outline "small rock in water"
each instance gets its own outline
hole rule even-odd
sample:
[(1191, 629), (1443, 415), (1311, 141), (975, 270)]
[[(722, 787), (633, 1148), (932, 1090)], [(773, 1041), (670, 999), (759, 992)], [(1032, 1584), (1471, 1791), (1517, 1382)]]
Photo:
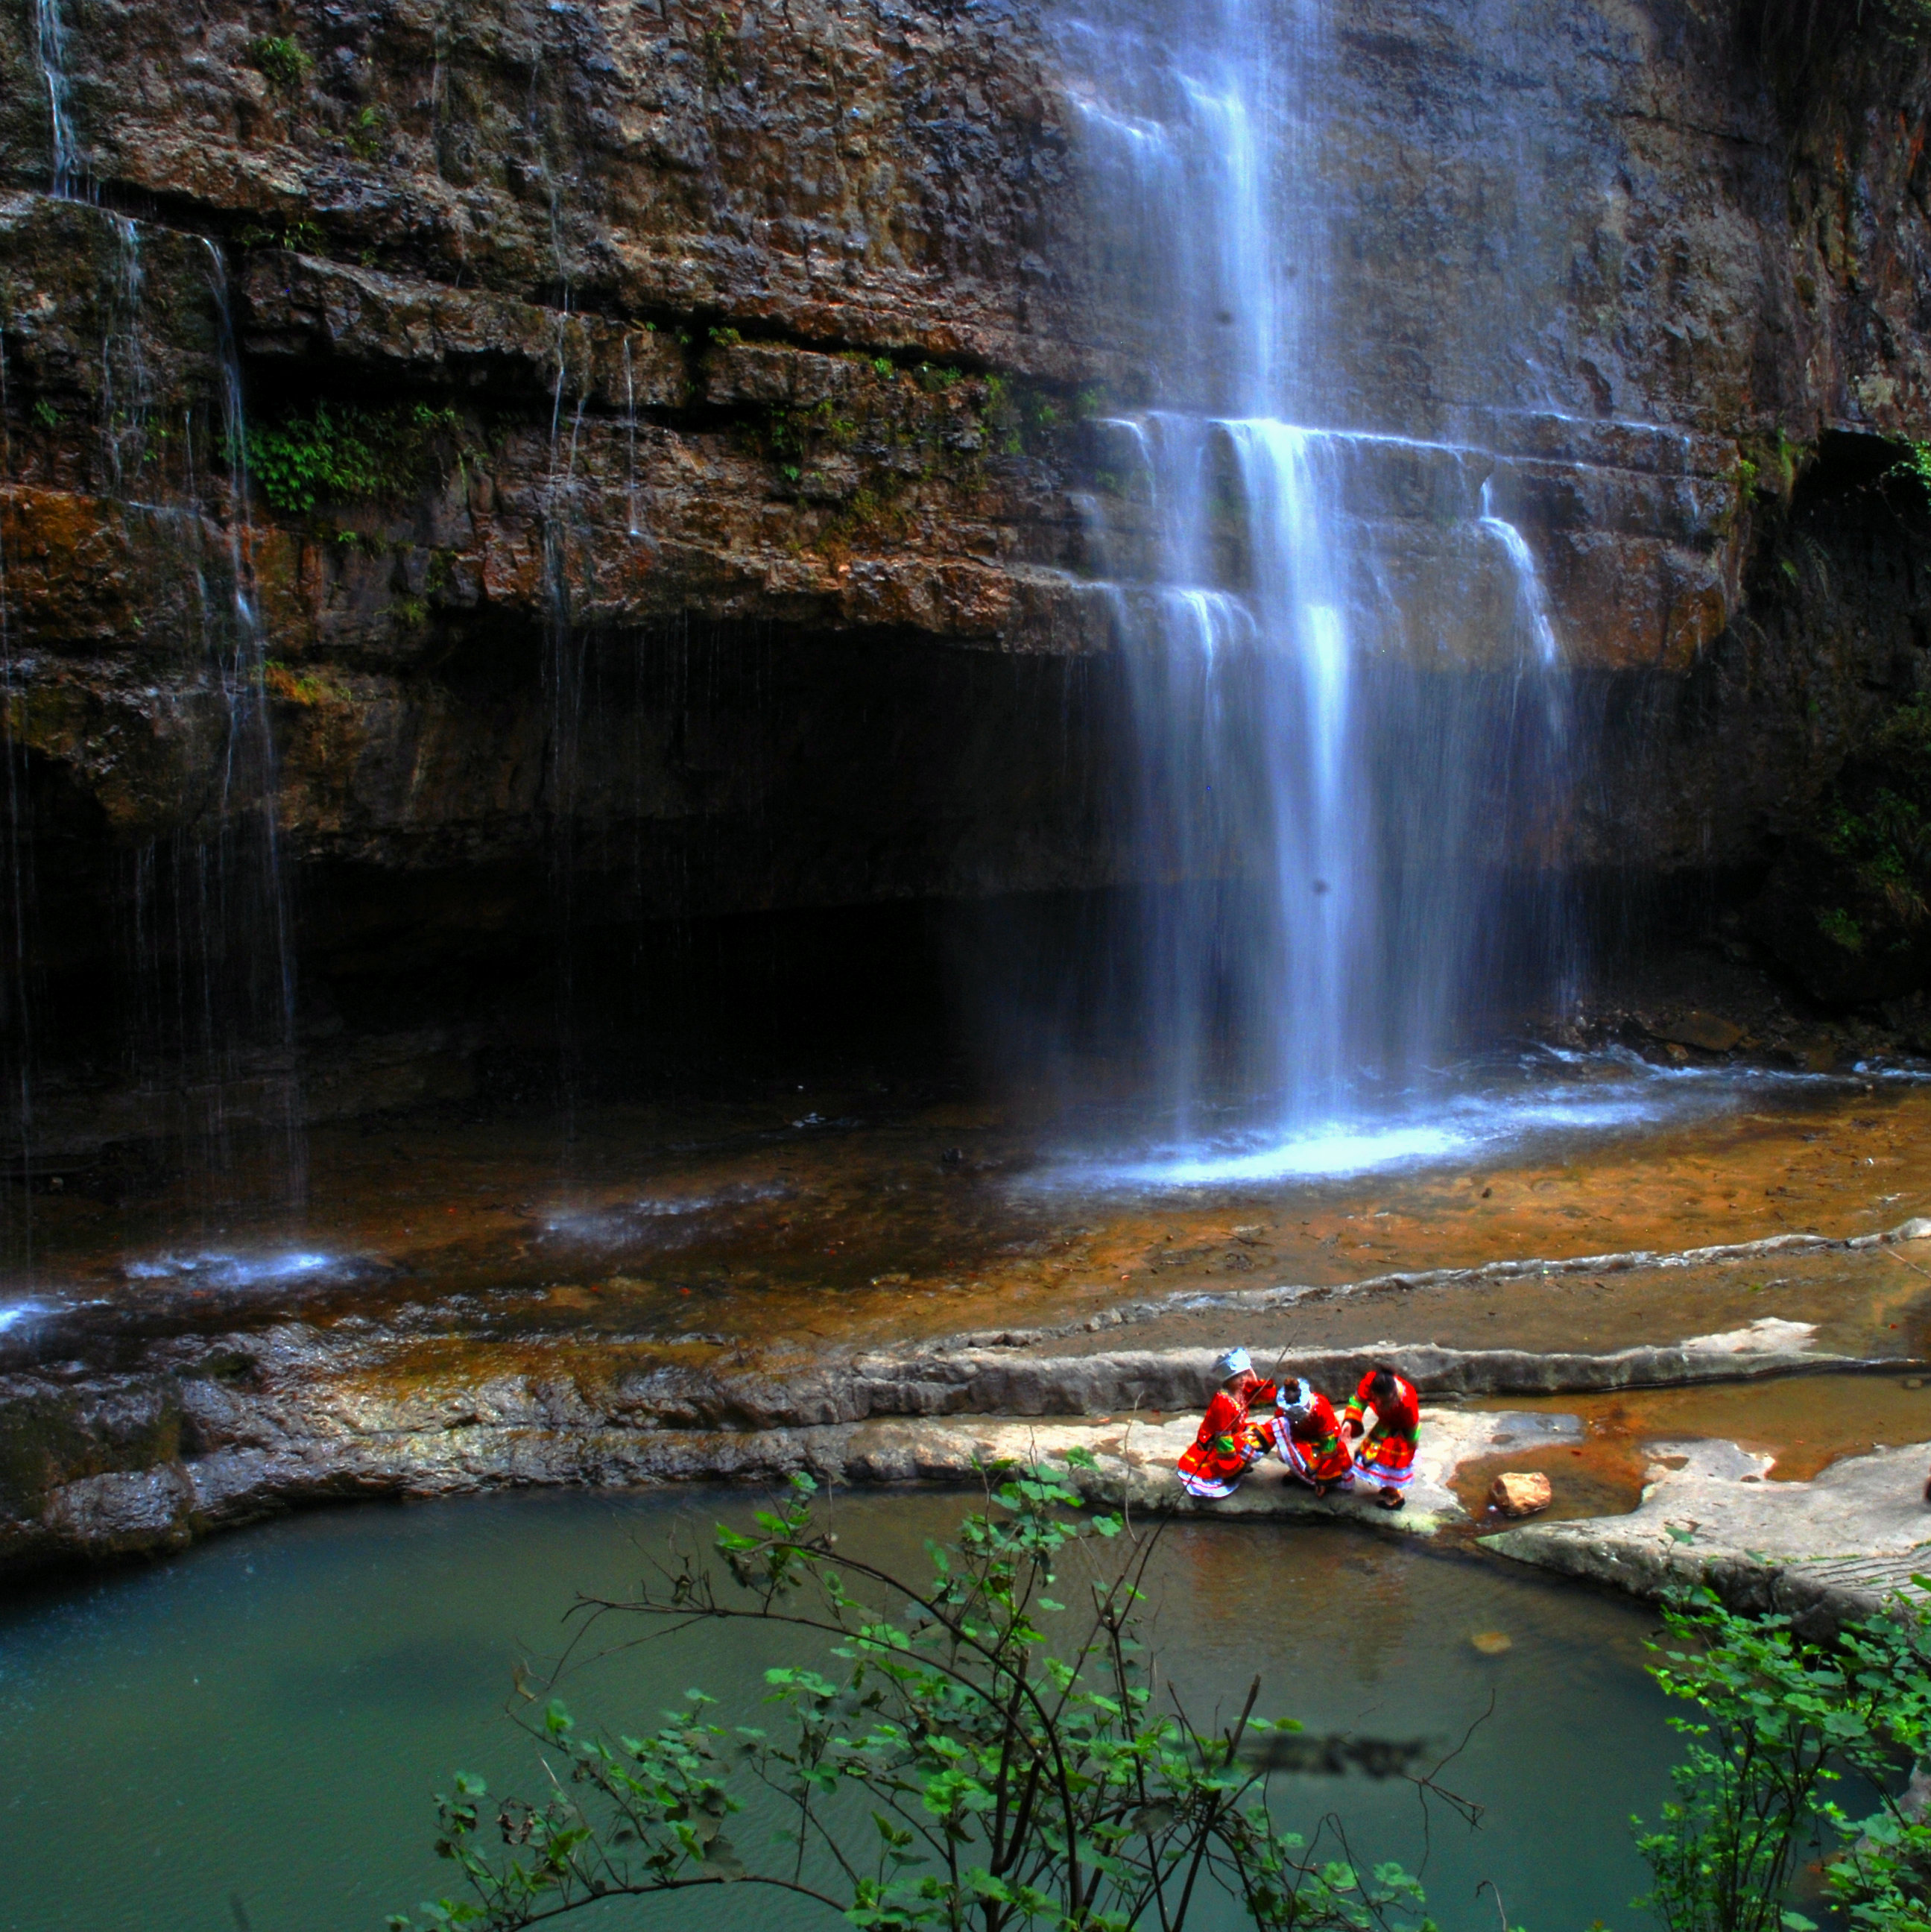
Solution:
[(1480, 1654), (1487, 1656), (1501, 1655), (1513, 1648), (1513, 1640), (1506, 1634), (1493, 1630), (1474, 1632), (1470, 1637), (1471, 1644)]
[(1510, 1473), (1498, 1475), (1492, 1486), (1489, 1498), (1490, 1506), (1504, 1516), (1519, 1517), (1535, 1514), (1549, 1507), (1552, 1500), (1552, 1489), (1549, 1478), (1541, 1472)]

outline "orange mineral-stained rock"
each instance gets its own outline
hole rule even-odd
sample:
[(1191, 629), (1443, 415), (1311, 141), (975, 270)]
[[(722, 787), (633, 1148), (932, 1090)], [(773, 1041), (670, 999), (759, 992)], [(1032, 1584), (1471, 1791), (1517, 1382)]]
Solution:
[(1541, 1472), (1507, 1473), (1498, 1475), (1489, 1492), (1489, 1505), (1504, 1516), (1518, 1517), (1528, 1516), (1549, 1508), (1552, 1500), (1552, 1489), (1549, 1478)]

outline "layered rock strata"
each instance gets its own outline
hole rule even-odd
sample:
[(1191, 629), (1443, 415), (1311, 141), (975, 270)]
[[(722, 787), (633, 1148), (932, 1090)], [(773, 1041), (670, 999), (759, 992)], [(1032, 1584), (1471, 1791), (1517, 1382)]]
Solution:
[[(356, 874), (490, 877), (490, 910), (443, 918), (448, 949), (529, 915), (559, 820), (582, 833), (565, 858), (622, 878), (632, 914), (1101, 883), (1132, 871), (1105, 810), (1109, 598), (1091, 579), (1085, 499), (1127, 542), (1150, 528), (1102, 425), (1142, 400), (1158, 356), (1099, 258), (1049, 6), (590, 6), (177, 10), (64, 3), (53, 44), (17, 8), (0, 33), (8, 449), (0, 525), (8, 577), (12, 728), (33, 775), (42, 834), (88, 860), (206, 822), (231, 711), (208, 659), (235, 500), (220, 430), (224, 302), (251, 424), (315, 474), (286, 488), (261, 462), (241, 558), (265, 623), (287, 851)], [(1813, 797), (1890, 692), (1920, 681), (1921, 641), (1834, 622), (1839, 584), (1779, 640), (1751, 566), (1825, 435), (1909, 438), (1931, 420), (1918, 292), (1927, 230), (1917, 193), (1925, 82), (1916, 58), (1854, 44), (1808, 118), (1786, 125), (1744, 47), (1687, 5), (1538, 0), (1504, 22), (1421, 0), (1380, 0), (1336, 22), (1320, 88), (1333, 122), (1319, 185), (1344, 242), (1325, 318), (1344, 364), (1324, 417), (1353, 431), (1347, 504), (1414, 644), (1477, 662), (1510, 587), (1499, 551), (1465, 532), (1489, 509), (1526, 533), (1573, 659), (1607, 678), (1611, 712), (1671, 718), (1648, 771), (1618, 733), (1573, 832), (1585, 859), (1667, 869), (1754, 862), (1786, 800)], [(408, 461), (343, 462), (349, 410), (433, 416)], [(70, 130), (72, 200), (49, 198), (50, 88)], [(959, 650), (1092, 662), (1087, 674), (959, 663)], [(83, 862), (64, 929), (84, 952), (91, 921)]]

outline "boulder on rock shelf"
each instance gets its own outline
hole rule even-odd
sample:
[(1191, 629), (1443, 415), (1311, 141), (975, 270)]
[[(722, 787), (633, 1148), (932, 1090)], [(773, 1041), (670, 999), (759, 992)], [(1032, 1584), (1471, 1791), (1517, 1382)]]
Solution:
[(1490, 1490), (1489, 1501), (1492, 1508), (1507, 1517), (1522, 1517), (1548, 1508), (1552, 1500), (1552, 1489), (1549, 1477), (1540, 1472), (1507, 1472), (1497, 1476)]

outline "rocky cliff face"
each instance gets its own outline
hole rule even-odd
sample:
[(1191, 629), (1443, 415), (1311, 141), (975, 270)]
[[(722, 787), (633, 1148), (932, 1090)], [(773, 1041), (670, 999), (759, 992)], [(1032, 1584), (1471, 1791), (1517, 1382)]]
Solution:
[[(231, 864), (237, 815), (269, 811), (298, 950), (340, 971), (410, 968), (551, 922), (559, 878), (575, 880), (573, 916), (613, 919), (1107, 884), (1132, 873), (1113, 808), (1111, 608), (1087, 540), (1088, 499), (1117, 532), (1146, 520), (1110, 457), (1105, 416), (1144, 398), (1162, 347), (1108, 272), (1061, 73), (1067, 8), (910, 0), (196, 7), (16, 0), (0, 17), (0, 288), (7, 387), (0, 518), (12, 819), (31, 856), (34, 954), (76, 987), (185, 946), (196, 880)], [(1758, 871), (1885, 709), (1928, 678), (1916, 548), (1863, 497), (1819, 525), (1803, 494), (1826, 437), (1866, 439), (1865, 471), (1931, 423), (1924, 140), (1931, 89), (1915, 50), (1854, 41), (1810, 106), (1783, 110), (1732, 26), (1685, 0), (1376, 0), (1345, 10), (1327, 48), (1318, 191), (1341, 246), (1321, 308), (1347, 373), (1318, 419), (1394, 436), (1363, 470), (1360, 504), (1398, 605), (1423, 600), (1448, 517), (1485, 500), (1525, 532), (1606, 724), (1576, 818), (1576, 856), (1638, 872)], [(1477, 593), (1444, 674), (1483, 645)], [(1870, 595), (1873, 544), (1899, 587)]]

